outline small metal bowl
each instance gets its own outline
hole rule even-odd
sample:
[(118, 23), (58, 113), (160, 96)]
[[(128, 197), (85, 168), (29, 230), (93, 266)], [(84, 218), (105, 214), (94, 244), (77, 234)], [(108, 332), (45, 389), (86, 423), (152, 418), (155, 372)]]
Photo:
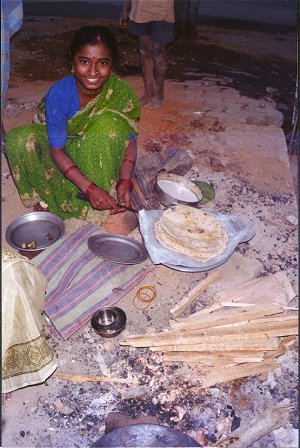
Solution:
[(91, 324), (95, 332), (99, 335), (103, 337), (109, 338), (114, 337), (120, 334), (124, 329), (126, 325), (126, 315), (124, 311), (120, 308), (116, 307), (103, 307), (94, 313), (91, 319)]
[(187, 179), (182, 176), (176, 175), (169, 173), (163, 173), (158, 176), (154, 188), (158, 199), (160, 203), (166, 207), (170, 207), (176, 205), (189, 205), (193, 206), (197, 205), (202, 198), (202, 193), (200, 189), (191, 181)]

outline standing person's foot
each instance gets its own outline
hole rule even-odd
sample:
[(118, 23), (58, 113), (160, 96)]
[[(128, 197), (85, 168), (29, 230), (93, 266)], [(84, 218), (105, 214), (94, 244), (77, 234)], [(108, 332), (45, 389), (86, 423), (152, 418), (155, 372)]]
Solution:
[(146, 94), (140, 97), (139, 98), (139, 102), (141, 106), (144, 106), (152, 100), (152, 96), (146, 95)]
[(156, 97), (153, 97), (149, 102), (144, 105), (145, 108), (150, 109), (157, 109), (161, 107), (163, 100)]

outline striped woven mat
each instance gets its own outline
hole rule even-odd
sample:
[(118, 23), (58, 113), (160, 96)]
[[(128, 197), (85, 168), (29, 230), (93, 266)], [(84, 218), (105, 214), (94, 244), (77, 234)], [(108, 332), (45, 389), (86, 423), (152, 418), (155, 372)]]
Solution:
[[(89, 320), (94, 312), (101, 306), (113, 305), (144, 278), (155, 267), (149, 259), (142, 263), (133, 265), (116, 264), (102, 259), (94, 255), (87, 247), (87, 241), (90, 236), (106, 232), (101, 228), (91, 224), (86, 224), (72, 234), (61, 239), (33, 259), (33, 263), (42, 271), (48, 280), (45, 302), (45, 312), (53, 326), (54, 332), (65, 339), (69, 337)], [(184, 175), (191, 167), (194, 162), (188, 153), (180, 148), (172, 148), (168, 147), (154, 153), (148, 154), (138, 159), (132, 179), (134, 186), (132, 194), (132, 202), (137, 209), (159, 209), (161, 205), (154, 194), (154, 184), (158, 173), (163, 171)]]
[(41, 270), (48, 280), (48, 285), (45, 300), (45, 312), (55, 329), (62, 338), (67, 339), (87, 322), (95, 311), (101, 306), (114, 305), (127, 293), (134, 287), (151, 271), (155, 268), (149, 259), (139, 264), (129, 265), (114, 263), (96, 256), (88, 249), (87, 240), (91, 235), (105, 233), (101, 227), (90, 224), (86, 224), (71, 234), (62, 238), (33, 259), (32, 262)]

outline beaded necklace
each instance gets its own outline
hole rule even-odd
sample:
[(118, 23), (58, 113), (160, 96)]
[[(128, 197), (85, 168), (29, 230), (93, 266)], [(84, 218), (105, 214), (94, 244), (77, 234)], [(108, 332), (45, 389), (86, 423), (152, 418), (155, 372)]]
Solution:
[(82, 91), (83, 92), (88, 95), (93, 96), (97, 95), (101, 92), (102, 88), (97, 89), (93, 90), (95, 89), (88, 89), (83, 86), (79, 81), (78, 84), (77, 84)]

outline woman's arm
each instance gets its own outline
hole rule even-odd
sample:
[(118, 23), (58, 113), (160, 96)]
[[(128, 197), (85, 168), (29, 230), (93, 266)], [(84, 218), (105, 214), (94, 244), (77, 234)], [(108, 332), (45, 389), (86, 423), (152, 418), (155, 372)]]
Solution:
[(131, 203), (131, 199), (130, 192), (132, 189), (131, 177), (134, 170), (137, 156), (137, 143), (136, 139), (132, 139), (129, 143), (126, 149), (124, 158), (122, 164), (120, 168), (119, 177), (119, 181), (117, 185), (117, 191), (118, 203), (125, 206), (129, 207)]
[(100, 210), (114, 209), (117, 208), (117, 204), (109, 193), (102, 189), (85, 177), (77, 166), (66, 152), (64, 147), (50, 147), (50, 154), (53, 161), (61, 173), (69, 180), (74, 184), (87, 196), (89, 201), (94, 208)]
[(135, 139), (131, 139), (133, 140), (130, 140), (125, 152), (124, 158), (122, 164), (120, 168), (119, 177), (120, 180), (125, 179), (129, 179), (130, 181), (134, 169), (137, 157), (137, 140)]

